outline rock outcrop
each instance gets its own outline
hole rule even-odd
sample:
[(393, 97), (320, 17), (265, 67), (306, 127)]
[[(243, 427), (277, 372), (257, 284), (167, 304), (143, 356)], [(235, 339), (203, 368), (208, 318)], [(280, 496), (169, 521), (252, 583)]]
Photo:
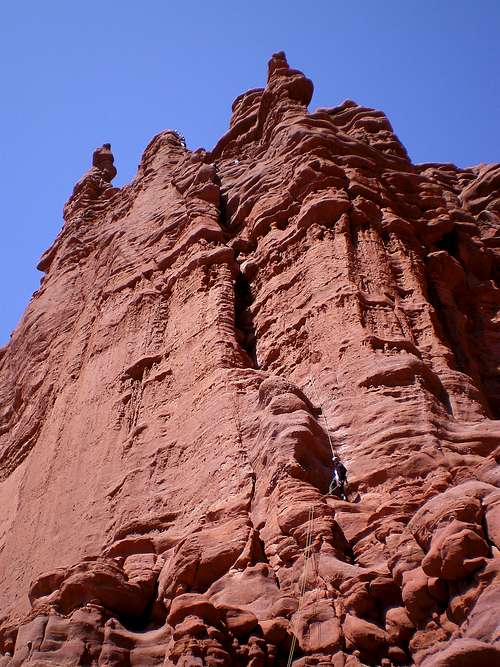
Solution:
[[(280, 54), (271, 58), (267, 86), (237, 97), (229, 130), (211, 152), (188, 150), (179, 134), (167, 130), (150, 141), (133, 182), (119, 190), (110, 184), (116, 173), (109, 143), (94, 152), (92, 169), (80, 180), (65, 208), (64, 228), (39, 263), (44, 277), (11, 340), (0, 352), (0, 666), (86, 665), (97, 666), (293, 665), (462, 667), (500, 664), (500, 472), (500, 320), (499, 315), (500, 165), (460, 169), (450, 164), (413, 165), (384, 114), (350, 102), (309, 113), (313, 85)], [(329, 492), (334, 452), (347, 468), (346, 500)]]

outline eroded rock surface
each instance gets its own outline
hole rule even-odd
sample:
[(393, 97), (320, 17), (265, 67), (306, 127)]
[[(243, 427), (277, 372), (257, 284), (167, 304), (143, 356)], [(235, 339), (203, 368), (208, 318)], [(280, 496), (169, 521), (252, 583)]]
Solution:
[[(500, 166), (413, 165), (384, 114), (350, 102), (309, 113), (312, 83), (277, 53), (270, 61), (267, 86), (241, 95), (234, 103), (230, 129), (211, 152), (189, 150), (176, 132), (164, 131), (148, 144), (134, 182), (120, 190), (110, 184), (116, 173), (109, 143), (94, 152), (92, 169), (81, 179), (65, 207), (65, 226), (39, 265), (45, 277), (8, 345), (0, 351), (0, 667), (48, 665), (126, 666), (265, 665), (413, 665), (451, 667), (500, 664), (498, 611), (500, 600), (500, 477), (497, 464), (500, 429), (499, 318)], [(337, 452), (348, 471), (347, 501), (327, 494), (332, 475), (332, 452)]]

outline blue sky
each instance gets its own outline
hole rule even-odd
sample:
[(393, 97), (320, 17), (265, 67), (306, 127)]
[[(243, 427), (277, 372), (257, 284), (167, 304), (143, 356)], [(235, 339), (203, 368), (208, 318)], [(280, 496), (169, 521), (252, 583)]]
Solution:
[(347, 98), (385, 111), (414, 162), (434, 161), (453, 162), (461, 166), (500, 160), (500, 2), (496, 0), (318, 0), (306, 3), (293, 0), (211, 1), (128, 0), (71, 2), (67, 0), (20, 0), (2, 3), (0, 10), (0, 64), (3, 99), (0, 109), (1, 156), (0, 344), (5, 343), (42, 277), (35, 267), (41, 254), (51, 243), (62, 225), (62, 207), (77, 180), (89, 166), (93, 147), (111, 141), (119, 174), (114, 183), (121, 186), (133, 177), (143, 149), (154, 134), (165, 128), (179, 129), (186, 137), (189, 148), (211, 148), (227, 127), (232, 100), (246, 89), (264, 85), (267, 60), (274, 51), (285, 50), (291, 65), (304, 71), (316, 84), (311, 107), (335, 105)]

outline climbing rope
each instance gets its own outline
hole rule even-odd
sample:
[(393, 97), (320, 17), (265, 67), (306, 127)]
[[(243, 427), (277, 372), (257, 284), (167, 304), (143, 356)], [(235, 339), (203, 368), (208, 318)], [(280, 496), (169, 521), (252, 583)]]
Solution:
[[(305, 385), (311, 384), (315, 395), (315, 399), (316, 404), (320, 406), (322, 415), (324, 420), (329, 443), (332, 454), (332, 461), (338, 456), (333, 443), (330, 432), (328, 421), (314, 381), (312, 373), (310, 374), (308, 383)], [(308, 324), (306, 322), (305, 328), (307, 333), (306, 344), (309, 348), (309, 358), (312, 358), (314, 352), (311, 340), (311, 334), (310, 329)]]
[[(299, 620), (301, 610), (303, 606), (307, 582), (309, 561), (311, 557), (312, 544), (314, 533), (313, 527), (314, 529), (315, 510), (313, 505), (309, 509), (306, 538), (306, 545), (304, 549), (304, 567), (301, 581), (299, 585), (299, 603), (297, 611), (297, 617)], [(294, 632), (292, 639), (287, 665), (287, 667), (291, 667), (297, 642), (296, 634)]]
[[(314, 533), (315, 510), (313, 505), (309, 509), (306, 537), (306, 545), (304, 549), (304, 567), (302, 577), (299, 586), (299, 602), (297, 612), (297, 619), (300, 619), (301, 612), (304, 602), (309, 567), (309, 563), (312, 558), (312, 545)], [(313, 390), (315, 395), (315, 403), (320, 406), (322, 415), (325, 423), (325, 428), (332, 455), (332, 462), (338, 456), (331, 437), (329, 424), (313, 378), (311, 375), (308, 384), (311, 384)], [(294, 632), (292, 639), (287, 665), (287, 667), (291, 667), (297, 643), (297, 638)]]
[(332, 460), (338, 455), (334, 447), (330, 432), (330, 430), (327, 418), (321, 402), (319, 396), (314, 380), (312, 376), (310, 376), (309, 381), (313, 388), (316, 397), (315, 402), (320, 406), (322, 415), (324, 420), (329, 443), (332, 454)]

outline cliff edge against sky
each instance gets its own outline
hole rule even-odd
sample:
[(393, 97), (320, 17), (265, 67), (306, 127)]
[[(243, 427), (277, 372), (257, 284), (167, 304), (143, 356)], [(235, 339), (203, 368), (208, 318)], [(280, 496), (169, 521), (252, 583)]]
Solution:
[[(450, 164), (413, 165), (384, 114), (352, 103), (307, 112), (314, 85), (279, 53), (271, 58), (266, 88), (248, 91), (234, 101), (230, 128), (211, 152), (188, 150), (179, 134), (167, 130), (150, 141), (133, 182), (119, 190), (111, 185), (116, 172), (109, 143), (95, 151), (91, 170), (80, 180), (65, 207), (64, 227), (38, 266), (46, 274), (9, 343), (0, 352), (0, 667), (59, 665), (118, 667), (222, 665), (292, 665), (465, 667), (500, 665), (498, 610), (500, 602), (500, 477), (497, 461), (500, 438), (500, 339), (499, 330), (500, 165), (460, 169)], [(346, 500), (328, 493), (336, 453), (347, 470)]]

